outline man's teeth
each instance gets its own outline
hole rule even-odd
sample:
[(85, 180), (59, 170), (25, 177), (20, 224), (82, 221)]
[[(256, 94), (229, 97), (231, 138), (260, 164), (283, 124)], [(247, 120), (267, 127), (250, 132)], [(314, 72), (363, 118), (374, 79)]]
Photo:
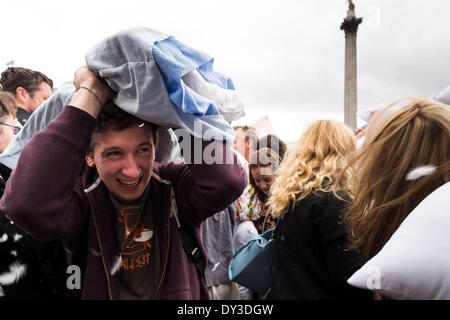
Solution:
[(139, 183), (139, 179), (133, 180), (120, 180), (119, 178), (119, 181), (120, 183), (125, 185), (128, 186), (134, 186), (138, 184)]

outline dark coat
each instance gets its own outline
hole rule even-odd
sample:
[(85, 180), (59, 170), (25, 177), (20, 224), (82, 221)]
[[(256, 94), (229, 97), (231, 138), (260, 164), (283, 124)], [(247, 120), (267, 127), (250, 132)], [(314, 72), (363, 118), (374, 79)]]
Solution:
[[(60, 241), (42, 242), (35, 240), (7, 218), (2, 211), (0, 214), (0, 274), (9, 273), (11, 265), (17, 263), (26, 267), (25, 274), (17, 281), (10, 285), (2, 285), (3, 295), (0, 300), (14, 300), (57, 299), (62, 297), (65, 293), (65, 287), (64, 276), (66, 264), (65, 252)], [(12, 170), (0, 163), (0, 196), (3, 195), (5, 184)]]
[(310, 194), (295, 205), (294, 209), (287, 213), (278, 225), (277, 235), (281, 241), (279, 245), (281, 266), (273, 286), (268, 296), (269, 299), (341, 299), (370, 298), (369, 292), (351, 287), (346, 281), (349, 277), (363, 265), (358, 252), (345, 250), (346, 238), (344, 226), (341, 222), (341, 214), (346, 205), (344, 201), (338, 199), (331, 193), (316, 192)]
[[(119, 249), (114, 226), (116, 214), (104, 183), (97, 179), (96, 169), (85, 169), (84, 159), (96, 121), (88, 113), (67, 105), (60, 115), (45, 128), (34, 136), (22, 151), (17, 167), (6, 186), (4, 197), (0, 200), (0, 209), (17, 224), (36, 238), (42, 240), (62, 239), (71, 263), (81, 267), (83, 279), (82, 299), (118, 299), (119, 275), (111, 272), (119, 254)], [(151, 179), (149, 196), (155, 213), (155, 225), (160, 246), (162, 269), (157, 290), (159, 299), (208, 299), (207, 287), (200, 279), (194, 264), (187, 256), (183, 249), (177, 219), (170, 213), (171, 193), (173, 189), (179, 214), (185, 225), (195, 237), (205, 255), (200, 239), (202, 221), (231, 204), (242, 192), (247, 182), (245, 172), (224, 142), (203, 142), (203, 149), (210, 143), (218, 143), (227, 159), (225, 164), (154, 164), (154, 173)]]

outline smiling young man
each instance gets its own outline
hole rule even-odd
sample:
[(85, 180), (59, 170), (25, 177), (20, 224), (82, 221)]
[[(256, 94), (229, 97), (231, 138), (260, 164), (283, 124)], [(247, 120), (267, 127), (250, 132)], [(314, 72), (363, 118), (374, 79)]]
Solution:
[(98, 173), (110, 192), (122, 200), (127, 201), (131, 201), (138, 198), (142, 195), (150, 180), (152, 174), (158, 137), (157, 126), (143, 121), (121, 110), (110, 101), (101, 112), (92, 136), (91, 144), (86, 155), (86, 161), (89, 167), (96, 167)]
[(226, 143), (217, 141), (202, 141), (203, 149), (212, 143), (223, 150), (224, 159), (215, 163), (185, 164), (161, 164), (154, 161), (158, 142), (157, 126), (128, 114), (109, 102), (113, 92), (93, 75), (85, 66), (76, 71), (74, 83), (77, 90), (71, 101), (54, 121), (34, 136), (22, 151), (17, 167), (7, 184), (0, 208), (13, 221), (36, 238), (43, 240), (62, 239), (69, 254), (71, 264), (79, 266), (82, 272), (82, 299), (208, 299), (207, 289), (194, 264), (183, 248), (180, 225), (190, 232), (205, 255), (200, 239), (202, 221), (230, 205), (242, 192), (247, 182), (246, 174)]

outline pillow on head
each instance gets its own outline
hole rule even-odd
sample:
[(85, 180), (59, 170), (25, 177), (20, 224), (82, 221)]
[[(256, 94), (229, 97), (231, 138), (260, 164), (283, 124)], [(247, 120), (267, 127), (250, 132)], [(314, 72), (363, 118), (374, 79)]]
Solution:
[(450, 181), (437, 189), (421, 202), (408, 216), (378, 254), (371, 259), (348, 280), (349, 285), (378, 292), (386, 296), (396, 299), (406, 299), (429, 300), (433, 299), (446, 300), (450, 299)]

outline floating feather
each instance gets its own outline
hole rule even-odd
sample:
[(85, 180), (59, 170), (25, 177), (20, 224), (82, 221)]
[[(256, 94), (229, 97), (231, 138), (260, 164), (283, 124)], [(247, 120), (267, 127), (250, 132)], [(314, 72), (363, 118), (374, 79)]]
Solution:
[(436, 169), (436, 167), (431, 165), (427, 165), (425, 166), (417, 167), (409, 172), (406, 177), (406, 180), (416, 180), (424, 176), (426, 176), (432, 174)]
[(14, 234), (13, 238), (14, 240), (14, 242), (16, 242), (20, 240), (23, 236), (19, 234)]
[(220, 261), (216, 263), (211, 270), (213, 273), (215, 271), (220, 264), (221, 262)]
[(113, 266), (110, 271), (110, 275), (113, 275), (117, 273), (117, 271), (119, 271), (122, 261), (122, 258), (120, 254), (116, 259), (115, 264), (114, 262)]
[(101, 255), (101, 253), (95, 249), (93, 248), (91, 248), (90, 251), (93, 256), (97, 256), (97, 257)]
[(17, 282), (25, 275), (26, 271), (26, 265), (20, 264), (19, 262), (15, 261), (9, 267), (9, 272), (7, 272), (0, 274), (0, 285), (10, 285)]
[(7, 241), (8, 240), (8, 236), (5, 232), (0, 239), (0, 243), (3, 243)]

